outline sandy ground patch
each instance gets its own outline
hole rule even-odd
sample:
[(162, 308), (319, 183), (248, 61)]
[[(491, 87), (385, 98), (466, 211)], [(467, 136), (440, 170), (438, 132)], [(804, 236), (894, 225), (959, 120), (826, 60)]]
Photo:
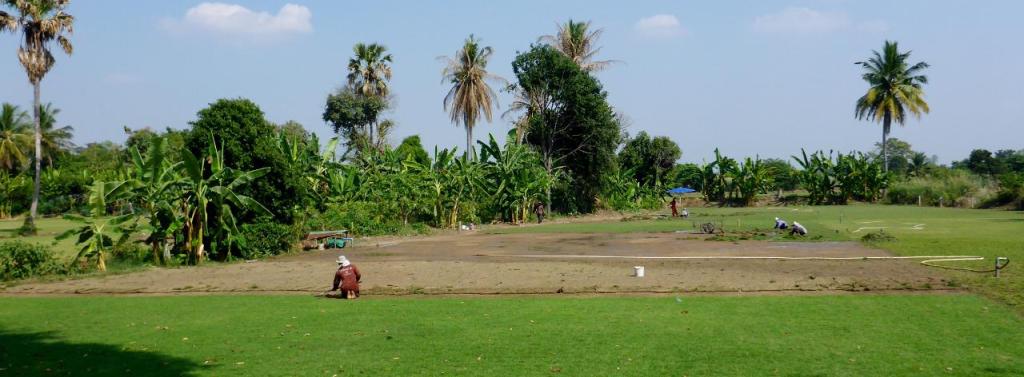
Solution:
[[(254, 262), (172, 269), (155, 268), (137, 273), (58, 282), (20, 284), (1, 291), (5, 295), (90, 294), (283, 293), (310, 294), (328, 289), (336, 266), (333, 262), (339, 253), (348, 256), (363, 272), (362, 290), (367, 295), (423, 294), (632, 293), (687, 292), (950, 290), (947, 279), (940, 272), (907, 260), (803, 261), (785, 260), (641, 260), (622, 258), (631, 256), (692, 257), (737, 256), (844, 257), (887, 256), (886, 252), (847, 242), (791, 242), (743, 241), (737, 242), (705, 241), (701, 236), (675, 233), (633, 233), (627, 234), (451, 234), (429, 237), (383, 239), (357, 243), (354, 248), (307, 252)], [(636, 265), (644, 265), (647, 275), (641, 279), (632, 275)], [(578, 256), (617, 256), (612, 258), (582, 258)], [(522, 255), (544, 256), (544, 258), (527, 258)]]

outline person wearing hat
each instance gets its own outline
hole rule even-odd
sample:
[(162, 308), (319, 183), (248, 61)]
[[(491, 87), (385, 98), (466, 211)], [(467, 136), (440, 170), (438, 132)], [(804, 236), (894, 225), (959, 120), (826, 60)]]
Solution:
[(361, 280), (361, 275), (357, 267), (350, 262), (344, 255), (338, 257), (337, 262), (339, 266), (336, 272), (333, 283), (332, 292), (340, 289), (340, 298), (354, 299), (359, 296), (359, 283)]
[(784, 230), (788, 228), (788, 226), (787, 222), (777, 217), (775, 217), (775, 224), (773, 228), (775, 229)]
[(790, 232), (790, 235), (798, 234), (802, 236), (806, 236), (808, 233), (807, 229), (804, 226), (797, 222), (793, 222), (792, 228)]

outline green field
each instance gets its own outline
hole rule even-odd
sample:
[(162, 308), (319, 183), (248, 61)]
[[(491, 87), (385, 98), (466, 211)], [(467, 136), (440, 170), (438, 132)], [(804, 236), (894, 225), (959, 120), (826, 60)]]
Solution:
[(549, 375), (784, 375), (877, 376), (922, 375), (1020, 376), (1024, 371), (1024, 320), (999, 305), (973, 295), (861, 296), (577, 298), (411, 299), (344, 301), (295, 296), (0, 298), (0, 375), (22, 376), (77, 375), (132, 375), (155, 376), (190, 375)]
[(17, 235), (17, 231), (22, 225), (24, 221), (22, 218), (0, 220), (0, 242), (11, 240), (19, 240), (38, 243), (48, 245), (52, 245), (55, 252), (58, 253), (60, 258), (71, 258), (76, 254), (76, 250), (73, 237), (58, 241), (54, 239), (59, 235), (81, 224), (61, 218), (41, 218), (37, 220), (37, 235), (28, 237), (21, 237)]
[[(1010, 257), (1011, 263), (998, 280), (987, 274), (950, 271), (951, 275), (966, 286), (1024, 311), (1024, 213), (998, 210), (973, 210), (946, 208), (870, 205), (850, 205), (846, 206), (734, 208), (693, 208), (689, 219), (674, 219), (565, 223), (528, 227), (505, 227), (489, 230), (496, 233), (552, 232), (593, 233), (654, 232), (691, 231), (697, 223), (710, 222), (720, 224), (728, 232), (758, 230), (769, 233), (775, 216), (805, 225), (811, 232), (810, 240), (858, 240), (866, 233), (879, 231), (871, 227), (887, 227), (884, 231), (896, 237), (896, 241), (874, 245), (901, 255), (975, 255), (987, 257), (984, 262), (959, 262), (954, 265), (990, 270), (996, 256)], [(782, 240), (792, 240), (786, 237), (773, 237)]]

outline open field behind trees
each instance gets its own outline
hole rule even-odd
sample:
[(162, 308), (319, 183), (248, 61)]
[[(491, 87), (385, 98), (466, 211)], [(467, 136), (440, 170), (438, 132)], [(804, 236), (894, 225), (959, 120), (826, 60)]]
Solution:
[(0, 298), (0, 375), (41, 376), (72, 374), (157, 376), (370, 375), (693, 375), (740, 376), (763, 375), (896, 376), (1020, 376), (1024, 371), (1024, 321), (1002, 306), (971, 294), (873, 296), (869, 295), (821, 296), (588, 298), (402, 299), (346, 302), (299, 296)]

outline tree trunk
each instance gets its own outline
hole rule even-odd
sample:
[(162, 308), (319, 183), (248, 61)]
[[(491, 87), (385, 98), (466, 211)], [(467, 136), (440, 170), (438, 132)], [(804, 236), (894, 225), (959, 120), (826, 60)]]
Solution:
[[(543, 157), (544, 161), (544, 165), (549, 178), (552, 176), (552, 164), (551, 157), (549, 152), (545, 152)], [(546, 193), (546, 204), (545, 202), (546, 209), (552, 209), (551, 190), (551, 186), (550, 184), (545, 187)]]
[(34, 179), (33, 196), (30, 208), (30, 213), (25, 223), (25, 229), (32, 234), (36, 234), (35, 220), (37, 216), (40, 188), (41, 152), (41, 142), (40, 81), (33, 82), (34, 96), (33, 106), (34, 120), (34, 145), (35, 149), (34, 168)]
[(105, 256), (103, 250), (102, 252), (102, 248), (98, 253), (98, 270), (102, 272), (106, 272)]
[(468, 158), (472, 161), (476, 161), (475, 151), (472, 147), (472, 126), (466, 124), (466, 151)]
[(885, 114), (883, 121), (883, 133), (882, 146), (883, 164), (884, 172), (888, 173), (889, 170), (888, 161), (887, 138), (890, 131), (891, 123), (891, 117), (889, 114)]

